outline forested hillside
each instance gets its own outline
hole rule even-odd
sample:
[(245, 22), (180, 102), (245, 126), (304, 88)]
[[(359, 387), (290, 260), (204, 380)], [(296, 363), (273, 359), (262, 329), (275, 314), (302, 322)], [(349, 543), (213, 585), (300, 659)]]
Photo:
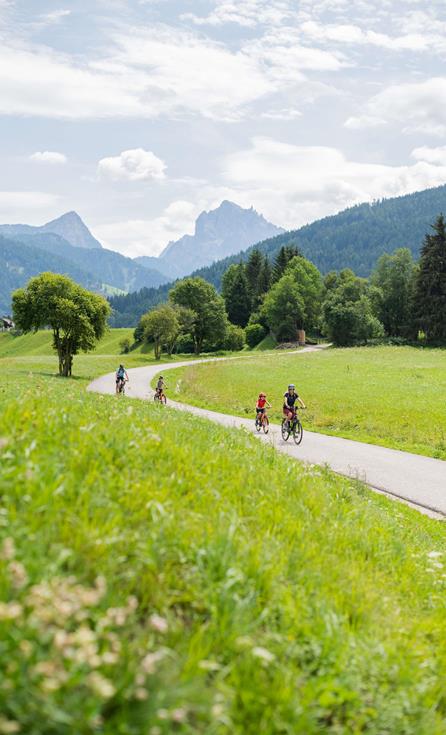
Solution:
[[(423, 238), (432, 223), (440, 213), (446, 213), (446, 185), (400, 197), (382, 200), (370, 204), (366, 203), (349, 208), (336, 215), (324, 218), (302, 228), (284, 233), (255, 245), (270, 258), (274, 258), (280, 248), (291, 242), (324, 273), (349, 267), (361, 276), (368, 277), (382, 253), (390, 253), (399, 247), (408, 247), (415, 257), (419, 256)], [(222, 275), (231, 264), (247, 259), (251, 249), (227, 258), (197, 272), (197, 273), (220, 289)]]
[(17, 288), (21, 287), (33, 276), (45, 271), (50, 271), (68, 275), (82, 285), (93, 290), (99, 290), (101, 281), (78, 265), (59, 255), (45, 251), (39, 248), (16, 243), (16, 241), (0, 237), (0, 312), (10, 313), (11, 303), (10, 294)]
[[(195, 271), (193, 275), (201, 276), (220, 290), (223, 275), (230, 265), (247, 260), (254, 247), (267, 255), (271, 263), (283, 245), (293, 244), (324, 273), (349, 267), (361, 276), (369, 276), (382, 253), (392, 253), (397, 247), (407, 247), (418, 258), (424, 236), (440, 212), (446, 212), (446, 185), (401, 197), (379, 201), (372, 204), (361, 204), (297, 230), (287, 232), (266, 240), (244, 251), (216, 262), (210, 266)], [(139, 292), (112, 299), (112, 306), (115, 311), (113, 318), (113, 326), (127, 326), (135, 324), (144, 312), (165, 300), (170, 286), (165, 285), (160, 288), (144, 288)]]

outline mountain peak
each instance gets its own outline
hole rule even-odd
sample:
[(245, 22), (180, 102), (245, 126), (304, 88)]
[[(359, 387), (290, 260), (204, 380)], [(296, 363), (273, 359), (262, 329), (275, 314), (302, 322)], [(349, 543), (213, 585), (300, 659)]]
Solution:
[(38, 228), (43, 232), (54, 233), (59, 235), (72, 245), (78, 247), (89, 249), (102, 248), (101, 244), (93, 236), (90, 231), (76, 211), (70, 211)]
[(237, 204), (228, 200), (223, 200), (217, 208), (209, 211), (203, 211), (198, 217), (195, 223), (195, 232), (193, 236), (187, 235), (176, 241), (170, 242), (159, 257), (161, 270), (168, 273), (172, 277), (180, 277), (222, 258), (239, 252), (256, 243), (282, 233), (283, 229), (275, 226), (255, 211), (253, 207), (245, 209)]

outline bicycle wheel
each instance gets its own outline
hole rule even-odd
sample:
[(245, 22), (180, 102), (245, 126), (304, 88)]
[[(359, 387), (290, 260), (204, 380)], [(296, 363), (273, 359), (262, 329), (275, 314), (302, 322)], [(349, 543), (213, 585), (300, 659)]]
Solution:
[(264, 416), (263, 421), (263, 431), (266, 435), (269, 431), (269, 420), (267, 416)]
[(258, 416), (255, 420), (255, 427), (258, 433), (261, 429), (261, 424), (259, 419)]
[(301, 422), (297, 419), (293, 432), (293, 436), (295, 444), (299, 446), (302, 441), (303, 437), (303, 428)]
[(287, 419), (283, 419), (282, 423), (281, 428), (282, 437), (284, 441), (287, 441), (290, 435), (290, 428)]
[(167, 399), (165, 395), (163, 394), (161, 397), (161, 403), (165, 405), (166, 405), (167, 401)]

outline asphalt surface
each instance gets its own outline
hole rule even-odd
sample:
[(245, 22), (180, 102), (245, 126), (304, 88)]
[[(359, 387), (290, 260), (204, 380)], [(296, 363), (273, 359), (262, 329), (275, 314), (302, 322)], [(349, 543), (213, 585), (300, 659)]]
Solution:
[[(314, 464), (328, 466), (337, 473), (363, 481), (374, 489), (404, 501), (431, 515), (446, 516), (446, 462), (441, 460), (341, 438), (305, 431), (305, 419), (303, 415), (304, 435), (301, 446), (295, 446), (292, 437), (284, 443), (279, 425), (270, 425), (270, 434), (256, 433), (253, 419), (246, 419), (171, 401), (168, 396), (168, 405), (214, 421), (228, 427), (243, 427), (251, 431), (263, 441), (269, 442), (278, 450), (299, 460)], [(194, 364), (204, 360), (188, 360), (181, 362), (154, 365), (128, 370), (129, 382), (126, 387), (126, 397), (153, 400), (153, 392), (150, 387), (151, 380), (160, 372)], [(115, 374), (111, 373), (94, 380), (87, 390), (112, 395), (115, 391)], [(306, 352), (315, 348), (305, 348)]]

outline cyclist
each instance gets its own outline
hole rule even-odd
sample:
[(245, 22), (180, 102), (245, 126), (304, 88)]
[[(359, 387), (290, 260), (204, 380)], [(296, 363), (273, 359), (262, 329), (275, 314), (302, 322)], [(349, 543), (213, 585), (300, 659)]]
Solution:
[(116, 394), (118, 394), (123, 386), (124, 382), (128, 382), (129, 380), (127, 372), (122, 364), (120, 364), (119, 367), (116, 372)]
[(260, 393), (256, 405), (256, 421), (260, 421), (262, 424), (264, 415), (266, 415), (266, 408), (271, 408), (271, 404), (267, 401), (265, 393)]
[(158, 380), (156, 388), (156, 395), (160, 401), (164, 393), (165, 388), (167, 388), (167, 384), (166, 384), (162, 375), (160, 375)]
[(283, 413), (286, 419), (290, 422), (295, 418), (296, 414), (296, 407), (295, 405), (297, 401), (304, 410), (306, 407), (304, 403), (297, 393), (294, 384), (289, 384), (287, 392), (285, 392), (284, 396)]

